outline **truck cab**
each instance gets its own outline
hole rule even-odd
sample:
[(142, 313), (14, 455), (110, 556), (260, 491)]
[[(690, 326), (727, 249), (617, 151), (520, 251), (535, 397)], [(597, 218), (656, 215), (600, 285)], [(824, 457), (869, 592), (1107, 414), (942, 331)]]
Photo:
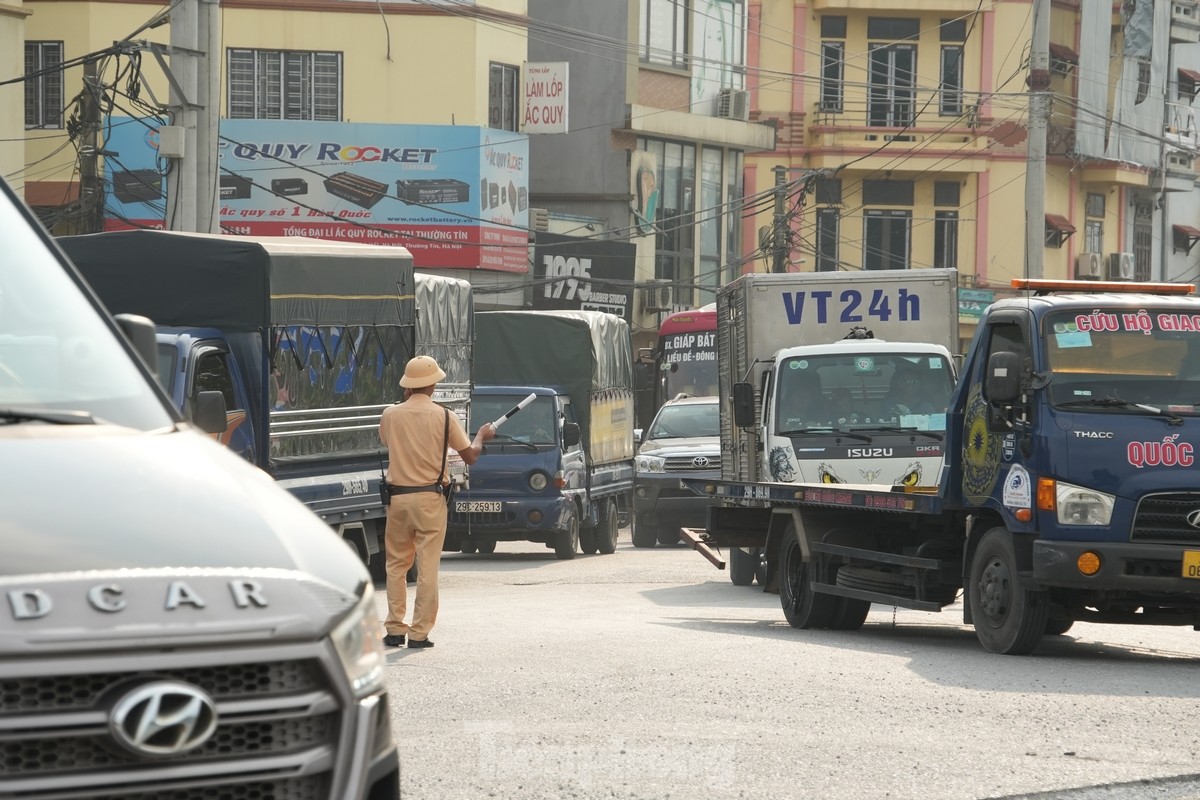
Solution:
[(570, 396), (556, 387), (534, 386), (476, 386), (471, 396), (472, 437), (480, 425), (497, 420), (531, 393), (536, 399), (504, 423), (479, 460), (472, 466), (467, 488), (457, 491), (450, 509), (445, 549), (467, 552), (493, 553), (498, 541), (530, 541), (546, 543), (561, 558), (571, 558), (579, 544), (583, 510), (578, 496), (587, 483), (588, 466)]

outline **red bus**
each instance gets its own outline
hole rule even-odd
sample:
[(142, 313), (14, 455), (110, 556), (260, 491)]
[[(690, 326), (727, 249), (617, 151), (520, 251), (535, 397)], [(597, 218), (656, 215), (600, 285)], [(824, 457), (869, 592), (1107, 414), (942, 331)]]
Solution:
[(655, 383), (655, 408), (680, 393), (701, 396), (718, 394), (717, 349), (716, 333), (717, 327), (716, 303), (695, 310), (676, 312), (666, 317), (660, 325), (655, 362), (658, 371)]

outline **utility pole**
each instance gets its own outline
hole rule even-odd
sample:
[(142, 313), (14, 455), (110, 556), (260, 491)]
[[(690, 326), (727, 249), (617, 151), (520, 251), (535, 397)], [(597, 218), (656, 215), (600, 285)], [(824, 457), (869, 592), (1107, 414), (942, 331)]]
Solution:
[(84, 233), (97, 233), (103, 231), (104, 188), (99, 169), (100, 148), (98, 141), (98, 133), (102, 125), (100, 105), (98, 99), (100, 88), (100, 79), (96, 60), (90, 60), (83, 65), (84, 85), (80, 108), (81, 124), (80, 168), (80, 206), (82, 210), (82, 228)]
[(172, 128), (181, 129), (175, 132), (180, 149), (163, 154), (173, 160), (167, 179), (166, 227), (171, 230), (213, 232), (220, 226), (216, 208), (218, 179), (216, 173), (220, 51), (219, 0), (180, 0), (170, 11), (170, 107), (174, 114)]
[(772, 231), (772, 273), (784, 273), (790, 238), (785, 230), (787, 224), (785, 211), (786, 193), (786, 179), (787, 167), (776, 165), (773, 169), (775, 177), (775, 207)]
[(1049, 34), (1050, 0), (1033, 0), (1033, 18), (1030, 60), (1026, 193), (1026, 243), (1024, 263), (1025, 278), (1043, 278), (1045, 240), (1045, 196), (1047, 131), (1051, 104), (1049, 58)]

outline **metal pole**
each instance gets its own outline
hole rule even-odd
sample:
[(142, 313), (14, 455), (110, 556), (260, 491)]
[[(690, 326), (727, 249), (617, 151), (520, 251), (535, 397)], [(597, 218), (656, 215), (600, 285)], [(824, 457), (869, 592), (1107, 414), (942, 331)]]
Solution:
[(220, 78), (222, 59), (222, 40), (220, 0), (201, 0), (198, 20), (199, 24), (198, 39), (203, 54), (199, 57), (198, 79), (196, 147), (196, 182), (197, 231), (215, 233), (220, 231), (220, 220), (218, 208), (219, 184), (219, 143)]
[(1042, 278), (1044, 271), (1046, 155), (1047, 132), (1051, 101), (1049, 61), (1049, 32), (1050, 0), (1033, 0), (1033, 20), (1029, 80), (1029, 109), (1026, 186), (1026, 247), (1024, 264), (1026, 278)]
[(773, 253), (772, 272), (782, 274), (785, 270), (786, 258), (789, 238), (784, 230), (786, 223), (785, 205), (786, 197), (785, 185), (787, 168), (783, 166), (777, 166), (773, 168), (775, 179), (775, 207), (772, 234)]

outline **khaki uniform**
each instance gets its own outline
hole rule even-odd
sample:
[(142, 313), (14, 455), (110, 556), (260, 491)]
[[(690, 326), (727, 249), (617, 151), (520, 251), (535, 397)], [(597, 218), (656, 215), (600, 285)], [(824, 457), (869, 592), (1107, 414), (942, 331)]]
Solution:
[[(385, 538), (386, 548), (387, 593), (389, 612), (384, 626), (388, 635), (405, 635), (417, 641), (426, 639), (436, 620), (438, 608), (438, 571), (447, 522), (447, 510), (444, 495), (431, 491), (392, 495), (388, 510)], [(405, 403), (388, 407), (382, 414), (379, 430), (380, 440), (388, 449), (387, 483), (405, 487), (428, 486), (436, 483), (445, 463), (446, 451), (444, 443), (446, 412), (424, 393), (413, 393)], [(471, 443), (455, 414), (449, 413), (448, 448), (464, 451)], [(407, 607), (406, 575), (416, 558), (418, 573), (412, 625), (404, 623)], [(449, 482), (448, 468), (443, 476), (443, 482)]]

